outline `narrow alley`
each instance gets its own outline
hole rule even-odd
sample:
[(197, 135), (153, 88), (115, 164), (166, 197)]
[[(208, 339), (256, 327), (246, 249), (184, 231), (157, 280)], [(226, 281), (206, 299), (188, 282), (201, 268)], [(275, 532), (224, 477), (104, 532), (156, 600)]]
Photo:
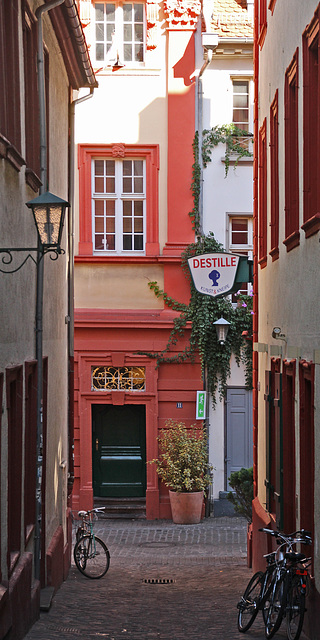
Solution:
[[(176, 525), (169, 521), (121, 520), (99, 520), (95, 527), (96, 534), (104, 540), (109, 548), (111, 559), (109, 571), (101, 580), (90, 580), (82, 576), (73, 563), (67, 580), (55, 595), (49, 612), (43, 612), (24, 640), (71, 640), (79, 638), (106, 638), (112, 640), (147, 640), (151, 639), (170, 640), (202, 640), (206, 638), (220, 640), (238, 640), (244, 636), (237, 631), (237, 601), (251, 574), (246, 564), (246, 520), (237, 518), (208, 518), (198, 525)], [(265, 635), (260, 615), (246, 636), (250, 640), (263, 639)], [(283, 639), (286, 635), (284, 627), (275, 637)]]

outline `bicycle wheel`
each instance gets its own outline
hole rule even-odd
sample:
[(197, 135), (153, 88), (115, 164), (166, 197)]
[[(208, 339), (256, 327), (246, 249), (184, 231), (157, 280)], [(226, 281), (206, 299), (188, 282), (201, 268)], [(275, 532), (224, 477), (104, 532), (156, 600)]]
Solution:
[(286, 585), (285, 577), (283, 574), (279, 579), (275, 579), (270, 595), (268, 608), (266, 605), (265, 616), (265, 634), (268, 639), (273, 637), (280, 627), (285, 611), (287, 590)]
[(74, 548), (74, 557), (75, 563), (80, 572), (89, 578), (94, 579), (101, 578), (108, 570), (110, 562), (110, 555), (107, 547), (103, 541), (97, 537), (86, 535), (81, 538), (76, 544)]
[(302, 629), (304, 619), (305, 607), (305, 594), (301, 585), (301, 582), (299, 578), (294, 578), (289, 590), (287, 600), (286, 620), (287, 626), (287, 634), (288, 640), (297, 640), (300, 636)]
[(251, 579), (248, 584), (241, 599), (237, 605), (238, 609), (238, 630), (241, 632), (245, 632), (250, 628), (258, 613), (259, 609), (259, 604), (264, 575), (262, 571), (258, 571)]
[(270, 608), (270, 598), (272, 591), (275, 579), (275, 572), (269, 572), (266, 578), (264, 585), (264, 593), (261, 599), (260, 607), (262, 611), (263, 620), (265, 625), (267, 620), (269, 608)]

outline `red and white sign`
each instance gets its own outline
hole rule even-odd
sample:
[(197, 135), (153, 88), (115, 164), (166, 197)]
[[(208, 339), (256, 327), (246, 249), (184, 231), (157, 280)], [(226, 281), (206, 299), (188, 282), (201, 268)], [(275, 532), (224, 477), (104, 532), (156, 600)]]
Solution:
[(227, 294), (233, 287), (237, 271), (239, 260), (239, 256), (228, 253), (214, 253), (210, 254), (204, 254), (192, 257), (188, 259), (189, 266), (195, 287), (198, 292), (215, 297)]

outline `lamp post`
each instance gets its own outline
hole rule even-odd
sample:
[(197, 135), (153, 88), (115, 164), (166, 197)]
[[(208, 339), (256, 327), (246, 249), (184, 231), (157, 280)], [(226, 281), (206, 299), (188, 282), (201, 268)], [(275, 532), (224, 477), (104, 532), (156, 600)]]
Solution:
[(230, 323), (222, 317), (221, 318), (213, 323), (216, 329), (218, 341), (220, 345), (224, 345), (227, 335), (229, 329)]

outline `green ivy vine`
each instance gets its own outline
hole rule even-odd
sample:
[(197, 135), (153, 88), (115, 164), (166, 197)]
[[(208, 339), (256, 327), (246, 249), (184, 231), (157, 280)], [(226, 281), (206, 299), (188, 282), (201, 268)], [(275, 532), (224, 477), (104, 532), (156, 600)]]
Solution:
[[(194, 163), (192, 169), (192, 179), (193, 209), (189, 214), (197, 237), (196, 241), (188, 246), (182, 255), (182, 268), (190, 284), (190, 300), (188, 305), (179, 302), (162, 290), (155, 281), (149, 282), (149, 287), (158, 298), (162, 298), (165, 304), (179, 314), (174, 320), (172, 329), (165, 349), (161, 352), (138, 352), (156, 360), (158, 366), (165, 362), (182, 362), (188, 360), (193, 361), (196, 353), (200, 355), (202, 374), (206, 373), (208, 389), (211, 395), (213, 406), (215, 406), (217, 389), (221, 398), (226, 395), (227, 382), (231, 372), (231, 357), (233, 353), (238, 366), (242, 362), (245, 368), (246, 387), (252, 388), (252, 343), (250, 339), (252, 335), (252, 296), (245, 296), (238, 293), (236, 307), (231, 301), (230, 297), (215, 298), (201, 294), (194, 287), (188, 264), (188, 258), (205, 253), (225, 252), (225, 248), (216, 240), (212, 231), (207, 235), (200, 235), (200, 215), (199, 210), (201, 167), (199, 159), (199, 137), (197, 132), (193, 142)], [(231, 153), (236, 153), (238, 160), (245, 155), (250, 155), (248, 151), (239, 146), (234, 139), (237, 135), (249, 135), (232, 125), (225, 125), (203, 132), (202, 161), (205, 167), (210, 160), (212, 148), (221, 142), (225, 142), (229, 153), (229, 162), (226, 161), (226, 175), (229, 169)], [(224, 345), (219, 344), (213, 324), (222, 316), (231, 324)], [(190, 323), (190, 336), (187, 346), (180, 353), (172, 353), (172, 349), (183, 335)], [(250, 340), (243, 340), (242, 332), (247, 334)]]
[[(200, 235), (200, 208), (199, 208), (201, 184), (201, 174), (202, 168), (206, 168), (211, 159), (213, 149), (220, 144), (225, 144), (225, 177), (227, 177), (230, 168), (231, 158), (234, 158), (234, 168), (236, 168), (240, 160), (245, 157), (252, 158), (253, 154), (249, 150), (243, 139), (247, 139), (252, 138), (252, 134), (237, 127), (234, 123), (225, 125), (215, 126), (208, 130), (202, 131), (201, 153), (199, 149), (199, 135), (196, 131), (193, 143), (193, 152), (194, 160), (192, 168), (192, 181), (191, 188), (194, 203), (193, 210), (189, 213), (192, 223), (192, 227), (196, 234)], [(201, 155), (202, 167), (200, 162), (200, 154)]]

